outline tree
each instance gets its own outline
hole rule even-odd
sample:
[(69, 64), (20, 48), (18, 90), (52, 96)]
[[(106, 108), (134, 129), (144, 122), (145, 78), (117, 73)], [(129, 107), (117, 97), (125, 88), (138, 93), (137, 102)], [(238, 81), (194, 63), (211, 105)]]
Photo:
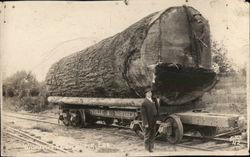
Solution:
[(225, 45), (220, 43), (216, 41), (213, 41), (212, 44), (212, 50), (211, 48), (212, 53), (213, 57), (212, 55), (213, 67), (216, 68), (217, 66), (218, 70), (218, 73), (221, 74), (229, 74), (234, 73), (236, 72), (233, 66), (233, 64), (231, 60), (227, 57), (228, 53), (228, 51), (225, 47)]
[(17, 96), (22, 97), (31, 93), (31, 91), (34, 93), (38, 92), (39, 94), (39, 83), (35, 77), (31, 72), (22, 71), (18, 71), (11, 76), (7, 78), (3, 81), (4, 91), (5, 91), (5, 95), (12, 96)]

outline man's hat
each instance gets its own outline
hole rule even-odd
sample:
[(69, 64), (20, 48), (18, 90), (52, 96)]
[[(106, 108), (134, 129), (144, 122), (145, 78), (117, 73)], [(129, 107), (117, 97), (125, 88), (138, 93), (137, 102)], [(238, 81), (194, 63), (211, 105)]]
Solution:
[(145, 93), (150, 92), (148, 91), (152, 91), (152, 90), (151, 86), (147, 86), (145, 89)]

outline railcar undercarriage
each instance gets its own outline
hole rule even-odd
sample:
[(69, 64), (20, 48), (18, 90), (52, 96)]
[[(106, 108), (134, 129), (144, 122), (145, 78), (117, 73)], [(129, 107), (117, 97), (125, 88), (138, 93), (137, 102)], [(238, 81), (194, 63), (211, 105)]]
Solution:
[[(169, 143), (174, 144), (178, 143), (181, 141), (184, 134), (190, 131), (198, 131), (202, 137), (209, 138), (216, 136), (219, 127), (228, 128), (242, 128), (244, 122), (239, 115), (211, 113), (207, 112), (203, 110), (191, 110), (184, 112), (180, 112), (172, 114), (165, 113), (161, 113), (157, 122), (157, 131), (156, 136), (165, 138)], [(143, 138), (144, 127), (142, 126), (142, 122), (140, 117), (140, 107), (114, 107), (100, 106), (84, 105), (80, 105), (64, 104), (62, 103), (59, 105), (62, 112), (61, 111), (59, 118), (65, 126), (82, 127), (86, 127), (99, 121), (103, 121), (107, 125), (112, 125), (121, 126), (129, 128), (135, 131), (135, 132), (139, 137)]]

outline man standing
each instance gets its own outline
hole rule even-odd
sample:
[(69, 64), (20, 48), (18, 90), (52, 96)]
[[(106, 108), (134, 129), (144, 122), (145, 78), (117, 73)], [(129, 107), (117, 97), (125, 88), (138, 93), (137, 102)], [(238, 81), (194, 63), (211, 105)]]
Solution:
[(149, 152), (153, 152), (155, 136), (156, 132), (156, 123), (158, 112), (156, 104), (152, 99), (152, 93), (153, 92), (149, 91), (146, 93), (146, 97), (143, 103), (142, 102), (141, 111), (142, 122), (145, 129), (144, 141), (145, 145), (145, 149), (149, 151)]

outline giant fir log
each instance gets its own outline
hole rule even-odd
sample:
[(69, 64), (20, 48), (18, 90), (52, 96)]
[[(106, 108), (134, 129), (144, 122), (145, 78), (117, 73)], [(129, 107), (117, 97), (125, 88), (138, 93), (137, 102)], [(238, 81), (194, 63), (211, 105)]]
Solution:
[(185, 6), (179, 7), (172, 7), (159, 12), (153, 13), (142, 19), (121, 32), (98, 43), (86, 49), (63, 58), (51, 67), (46, 77), (46, 82), (49, 94), (53, 96), (78, 97), (124, 98), (143, 98), (145, 91), (149, 88), (166, 104), (173, 105), (184, 104), (196, 99), (212, 88), (216, 81), (216, 75), (211, 69), (210, 35), (208, 22), (198, 11), (191, 7)]

